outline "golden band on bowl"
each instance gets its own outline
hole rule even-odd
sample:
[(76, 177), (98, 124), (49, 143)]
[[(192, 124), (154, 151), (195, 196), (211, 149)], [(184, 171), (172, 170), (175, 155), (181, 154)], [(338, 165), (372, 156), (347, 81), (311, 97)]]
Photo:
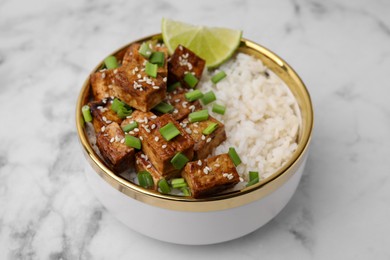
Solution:
[[(124, 179), (117, 175), (106, 166), (104, 162), (95, 152), (90, 144), (84, 128), (81, 110), (82, 106), (87, 103), (90, 92), (90, 82), (89, 77), (84, 83), (77, 101), (76, 112), (76, 124), (79, 138), (82, 145), (84, 154), (92, 167), (102, 178), (114, 188), (130, 197), (139, 201), (150, 205), (168, 209), (181, 211), (204, 212), (223, 210), (241, 206), (263, 198), (284, 184), (296, 171), (296, 170), (304, 160), (310, 140), (313, 126), (313, 110), (309, 94), (303, 82), (291, 67), (284, 61), (275, 54), (263, 47), (255, 43), (248, 40), (242, 39), (238, 51), (251, 55), (261, 60), (265, 65), (285, 82), (295, 97), (298, 103), (302, 120), (297, 141), (298, 145), (290, 160), (276, 172), (252, 186), (247, 187), (241, 190), (200, 199), (162, 194), (156, 191), (145, 189), (131, 182)], [(152, 36), (141, 39), (134, 42), (141, 42), (155, 38), (161, 38), (160, 33)], [(131, 43), (117, 50), (114, 54), (126, 49)], [(92, 71), (93, 72), (97, 71), (101, 66), (102, 62)]]

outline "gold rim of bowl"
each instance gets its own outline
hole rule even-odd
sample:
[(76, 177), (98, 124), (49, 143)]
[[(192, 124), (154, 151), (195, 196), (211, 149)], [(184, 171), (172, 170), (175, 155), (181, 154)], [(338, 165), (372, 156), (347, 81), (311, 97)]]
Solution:
[[(81, 90), (77, 101), (76, 110), (76, 125), (79, 139), (81, 143), (84, 154), (92, 167), (101, 178), (114, 188), (123, 193), (131, 198), (150, 205), (172, 210), (183, 211), (204, 212), (228, 209), (241, 206), (258, 200), (266, 196), (274, 191), (284, 184), (297, 170), (303, 161), (310, 142), (314, 119), (313, 110), (310, 96), (303, 82), (295, 71), (281, 58), (266, 48), (249, 40), (242, 39), (238, 51), (249, 54), (261, 60), (266, 66), (283, 80), (290, 89), (298, 103), (301, 115), (302, 121), (298, 137), (298, 146), (296, 150), (289, 161), (277, 171), (270, 176), (262, 180), (256, 184), (238, 191), (209, 197), (200, 199), (162, 194), (156, 191), (145, 189), (116, 175), (113, 171), (110, 170), (94, 151), (91, 146), (85, 132), (81, 110), (82, 106), (86, 104), (90, 91), (90, 82), (89, 75), (84, 83)], [(141, 42), (152, 39), (161, 39), (161, 34), (156, 34), (135, 41), (124, 46), (111, 54), (112, 55), (116, 54), (125, 49), (132, 43)], [(101, 61), (91, 73), (96, 71), (103, 65)]]

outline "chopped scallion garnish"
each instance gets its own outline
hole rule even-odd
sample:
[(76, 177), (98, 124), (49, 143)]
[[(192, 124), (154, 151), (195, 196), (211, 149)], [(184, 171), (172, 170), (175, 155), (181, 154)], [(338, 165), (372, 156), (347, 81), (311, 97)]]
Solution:
[(205, 93), (201, 99), (200, 100), (202, 101), (203, 105), (206, 105), (216, 100), (216, 97), (213, 91), (208, 91), (210, 92)]
[(154, 64), (147, 61), (145, 65), (145, 70), (146, 74), (152, 77), (156, 78), (157, 76), (157, 71), (158, 67), (157, 64)]
[(122, 129), (124, 132), (128, 132), (133, 130), (134, 129), (138, 127), (138, 123), (135, 121), (133, 122), (128, 124), (122, 127)]
[(176, 88), (181, 87), (181, 86), (180, 82), (175, 82), (177, 83), (172, 84), (167, 87), (167, 91), (170, 92), (174, 91)]
[(141, 186), (145, 188), (152, 188), (154, 185), (153, 179), (151, 175), (148, 171), (140, 171), (139, 173), (138, 171), (137, 178), (140, 186)]
[(226, 110), (226, 107), (222, 105), (217, 104), (213, 104), (212, 111), (219, 114), (224, 115)]
[(164, 102), (160, 102), (160, 103), (156, 105), (153, 109), (161, 113), (168, 113), (172, 111), (173, 111), (174, 107), (171, 105)]
[(255, 184), (259, 182), (259, 173), (254, 171), (249, 171), (249, 181), (246, 186), (247, 186), (247, 187)]
[(125, 138), (125, 143), (128, 147), (132, 147), (138, 149), (138, 150), (141, 149), (141, 140), (138, 138), (134, 136), (130, 135), (126, 135)]
[(206, 135), (208, 135), (212, 133), (218, 128), (218, 124), (214, 122), (211, 122), (203, 131), (202, 133)]
[(190, 88), (194, 88), (197, 84), (198, 83), (198, 79), (191, 73), (187, 73), (184, 77), (184, 81), (187, 83)]
[(117, 112), (118, 117), (122, 119), (126, 118), (126, 117), (131, 115), (132, 111), (132, 109), (125, 106), (124, 106), (120, 108), (119, 108)]
[(171, 182), (171, 186), (174, 188), (181, 188), (186, 187), (188, 186), (184, 179), (185, 178), (175, 178), (177, 179), (172, 179)]
[(179, 170), (183, 168), (189, 160), (185, 155), (179, 152), (171, 159), (170, 163), (171, 162), (174, 168)]
[(169, 141), (175, 137), (180, 134), (180, 132), (172, 122), (169, 122), (169, 123), (159, 129), (159, 131), (166, 141)]
[(219, 72), (212, 77), (211, 80), (214, 84), (218, 83), (219, 81), (226, 77), (226, 73), (223, 71), (221, 71)]
[(162, 67), (164, 65), (165, 61), (165, 56), (164, 52), (153, 52), (150, 57), (149, 62), (154, 63), (152, 64), (156, 64), (159, 66), (157, 67)]
[(148, 59), (151, 55), (152, 54), (152, 50), (150, 48), (148, 43), (144, 42), (140, 45), (139, 52), (143, 57)]
[(188, 188), (189, 187), (183, 187), (179, 190), (181, 190), (184, 196), (191, 196), (191, 194)]
[(104, 59), (104, 62), (107, 69), (114, 69), (118, 67), (118, 62), (115, 56), (108, 56), (108, 57)]
[(189, 101), (191, 102), (203, 97), (203, 93), (199, 90), (195, 90), (193, 91), (192, 91), (185, 93), (185, 98)]
[(237, 166), (241, 163), (241, 160), (236, 151), (234, 147), (230, 147), (228, 153), (228, 154), (236, 167)]
[(161, 192), (161, 193), (165, 194), (169, 194), (171, 191), (171, 189), (168, 183), (165, 178), (163, 178), (158, 181), (158, 186)]
[(189, 114), (189, 120), (191, 123), (194, 122), (198, 122), (207, 120), (209, 116), (207, 108), (203, 110), (197, 111)]
[(116, 98), (115, 98), (112, 103), (111, 106), (111, 110), (112, 110), (117, 113), (120, 108), (124, 106), (124, 103), (118, 99)]
[(92, 121), (92, 117), (91, 113), (90, 108), (88, 105), (84, 105), (82, 108), (82, 112), (83, 116), (85, 122), (90, 122)]

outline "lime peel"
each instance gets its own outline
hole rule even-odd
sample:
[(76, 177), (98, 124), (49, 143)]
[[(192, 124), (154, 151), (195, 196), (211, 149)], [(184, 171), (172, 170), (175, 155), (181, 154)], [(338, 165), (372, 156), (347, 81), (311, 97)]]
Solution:
[(196, 26), (181, 22), (163, 18), (162, 21), (162, 37), (164, 42), (167, 47), (170, 54), (172, 54), (178, 45), (180, 44), (194, 52), (206, 61), (206, 66), (208, 69), (217, 67), (229, 59), (234, 53), (238, 47), (239, 47), (243, 31), (224, 28), (200, 26)]

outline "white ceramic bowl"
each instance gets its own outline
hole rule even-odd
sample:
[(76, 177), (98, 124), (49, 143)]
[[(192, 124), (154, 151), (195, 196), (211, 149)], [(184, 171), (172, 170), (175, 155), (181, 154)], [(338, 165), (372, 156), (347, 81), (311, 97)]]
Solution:
[[(89, 76), (83, 86), (77, 102), (76, 115), (76, 122), (78, 134), (85, 157), (89, 163), (86, 167), (87, 179), (97, 197), (106, 208), (110, 212), (130, 228), (143, 234), (160, 240), (179, 244), (200, 245), (218, 243), (234, 239), (252, 232), (265, 224), (279, 213), (291, 198), (296, 189), (305, 166), (313, 124), (313, 111), (309, 93), (300, 78), (290, 66), (278, 56), (267, 49), (248, 40), (243, 39), (238, 51), (250, 54), (262, 60), (266, 66), (284, 80), (297, 100), (302, 118), (302, 122), (299, 132), (297, 149), (290, 160), (280, 169), (269, 177), (262, 180), (257, 184), (232, 193), (201, 199), (197, 199), (160, 194), (160, 193), (142, 188), (114, 174), (105, 164), (93, 150), (87, 138), (82, 120), (81, 107), (87, 102), (90, 90)], [(135, 41), (140, 42), (153, 38), (161, 37), (161, 35), (154, 35)], [(131, 43), (113, 53), (119, 56)], [(101, 67), (102, 62), (93, 71)]]

